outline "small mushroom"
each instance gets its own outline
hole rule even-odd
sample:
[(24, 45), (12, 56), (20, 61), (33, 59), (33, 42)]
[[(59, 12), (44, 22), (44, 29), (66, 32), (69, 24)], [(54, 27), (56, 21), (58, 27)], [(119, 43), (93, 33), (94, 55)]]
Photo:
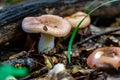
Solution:
[[(79, 11), (80, 12), (77, 12), (70, 16), (65, 17), (65, 19), (69, 21), (71, 24), (73, 29), (74, 28), (78, 25), (78, 24), (87, 14), (83, 12)], [(82, 23), (79, 28), (81, 29), (87, 27), (90, 23), (91, 21), (89, 16), (87, 17), (86, 18)]]
[(88, 66), (93, 69), (97, 71), (101, 71), (105, 73), (107, 73), (108, 77), (107, 76), (107, 80), (120, 80), (120, 70), (119, 72), (120, 64), (120, 48), (118, 47), (106, 47), (102, 48), (99, 48), (94, 51), (88, 56), (87, 61)]
[[(88, 17), (86, 17), (79, 27), (78, 32), (79, 35), (80, 33), (81, 37), (81, 39), (84, 35), (86, 37), (91, 34), (90, 27), (90, 25), (89, 27), (91, 20), (89, 15)], [(70, 16), (65, 17), (65, 19), (69, 21), (73, 29), (74, 28), (75, 28), (79, 23), (87, 14), (83, 12), (79, 11), (80, 12), (77, 12)]]
[(69, 22), (61, 17), (60, 17), (56, 15), (44, 14), (46, 15), (42, 15), (38, 17), (26, 17), (22, 22), (22, 27), (25, 32), (32, 33), (41, 33), (41, 35), (38, 46), (38, 52), (41, 53), (48, 53), (48, 51), (50, 51), (53, 47), (54, 49), (54, 38), (57, 37), (63, 37), (67, 35), (68, 35), (71, 30), (71, 26)]

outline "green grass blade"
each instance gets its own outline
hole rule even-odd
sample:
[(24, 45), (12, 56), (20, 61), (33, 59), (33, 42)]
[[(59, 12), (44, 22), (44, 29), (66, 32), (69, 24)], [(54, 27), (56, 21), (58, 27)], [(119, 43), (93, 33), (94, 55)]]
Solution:
[(117, 1), (120, 1), (118, 0), (109, 0), (99, 5), (89, 12), (79, 23), (73, 31), (68, 45), (68, 61), (70, 65), (71, 61), (71, 54), (70, 54), (73, 42), (74, 39), (79, 28), (79, 27), (81, 24), (85, 19), (87, 17), (93, 13), (94, 11), (103, 6), (110, 3)]

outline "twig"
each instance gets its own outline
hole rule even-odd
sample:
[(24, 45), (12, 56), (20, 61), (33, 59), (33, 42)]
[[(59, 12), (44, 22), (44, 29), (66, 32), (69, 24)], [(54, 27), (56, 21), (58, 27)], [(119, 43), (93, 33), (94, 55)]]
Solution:
[(95, 35), (93, 35), (84, 39), (79, 42), (75, 43), (78, 45), (80, 45), (86, 42), (87, 42), (87, 41), (100, 36), (108, 34), (115, 32), (120, 31), (120, 28), (118, 28), (108, 31), (102, 32)]
[(34, 52), (34, 47), (36, 43), (35, 41), (32, 46), (28, 52), (26, 56), (27, 58), (31, 52)]

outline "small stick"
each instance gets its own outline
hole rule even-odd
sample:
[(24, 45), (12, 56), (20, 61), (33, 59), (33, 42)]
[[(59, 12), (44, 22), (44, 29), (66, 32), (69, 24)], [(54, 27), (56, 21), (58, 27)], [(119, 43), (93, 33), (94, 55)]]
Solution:
[(78, 45), (80, 45), (86, 42), (87, 42), (87, 41), (100, 36), (111, 33), (115, 32), (120, 31), (120, 28), (118, 28), (108, 31), (102, 32), (95, 35), (93, 35), (84, 39), (79, 42), (75, 43)]

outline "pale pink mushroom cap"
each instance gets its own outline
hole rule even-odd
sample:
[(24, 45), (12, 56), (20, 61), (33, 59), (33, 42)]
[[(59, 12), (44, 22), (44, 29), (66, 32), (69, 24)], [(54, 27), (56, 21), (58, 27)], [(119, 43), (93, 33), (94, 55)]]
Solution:
[(71, 30), (71, 26), (69, 22), (61, 17), (60, 17), (56, 15), (55, 15), (45, 14), (47, 15), (43, 15), (38, 17), (27, 17), (23, 20), (22, 25), (22, 27), (25, 32), (32, 33), (40, 33), (47, 34), (57, 37), (62, 37), (67, 35), (70, 31)]
[[(65, 17), (65, 19), (69, 21), (71, 24), (73, 29), (74, 28), (78, 25), (78, 24), (87, 14), (83, 12), (79, 11), (80, 12), (77, 12), (70, 16)], [(80, 28), (85, 28), (90, 25), (91, 20), (89, 15), (88, 17), (86, 17), (84, 21), (82, 23), (79, 28), (82, 29)]]
[(27, 17), (23, 20), (22, 25), (22, 27), (25, 32), (32, 33), (41, 33), (41, 34), (38, 45), (38, 52), (41, 53), (49, 53), (47, 52), (54, 48), (54, 40), (55, 38), (53, 37), (63, 37), (67, 35), (68, 35), (71, 30), (71, 25), (68, 21), (63, 18), (56, 15), (55, 15), (45, 14), (47, 15), (43, 15), (38, 17)]

